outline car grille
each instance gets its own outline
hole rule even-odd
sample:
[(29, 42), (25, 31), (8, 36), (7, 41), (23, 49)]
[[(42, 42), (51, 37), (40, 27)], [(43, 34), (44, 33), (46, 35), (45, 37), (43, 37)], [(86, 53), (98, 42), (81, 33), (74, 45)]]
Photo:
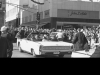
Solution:
[(69, 46), (45, 46), (41, 49), (46, 50), (71, 50), (71, 47)]

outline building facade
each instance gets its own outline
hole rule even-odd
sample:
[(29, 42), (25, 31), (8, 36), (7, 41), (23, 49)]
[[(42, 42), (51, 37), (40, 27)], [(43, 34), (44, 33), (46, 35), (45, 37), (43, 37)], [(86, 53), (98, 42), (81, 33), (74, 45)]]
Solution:
[[(99, 25), (100, 21), (100, 7), (99, 9), (100, 5), (99, 2), (96, 2), (92, 1), (92, 2), (88, 0), (87, 1), (85, 0), (86, 1), (82, 0), (50, 0), (46, 1), (44, 6), (41, 7), (40, 5), (40, 12), (44, 12), (44, 20), (46, 20), (46, 18), (49, 19), (50, 22), (49, 27), (52, 28), (62, 28), (72, 25), (74, 26), (79, 25), (83, 26), (84, 24), (84, 26), (87, 25), (85, 26), (90, 25), (88, 26), (93, 25)], [(42, 19), (41, 22), (43, 22)], [(48, 7), (46, 6), (49, 5)]]
[[(63, 28), (71, 25), (74, 26), (78, 25), (83, 26), (88, 26), (99, 25), (100, 23), (100, 5), (99, 0), (44, 0), (44, 5), (39, 5), (38, 8), (39, 13), (40, 11), (40, 25), (45, 25), (46, 28)], [(29, 18), (32, 17), (32, 19), (31, 20), (27, 22), (25, 19), (25, 18), (24, 19), (22, 23), (23, 24), (28, 23), (26, 24), (31, 24), (35, 25), (36, 23), (36, 13), (32, 13), (33, 16), (28, 17), (27, 20), (31, 19)], [(25, 17), (26, 17), (26, 11), (22, 12), (24, 13), (23, 17)], [(27, 16), (29, 16), (28, 14), (27, 12)], [(36, 11), (37, 11), (37, 10), (33, 10)]]
[[(6, 22), (10, 27), (10, 25), (15, 27), (19, 27), (20, 25), (21, 23), (22, 25), (22, 17), (23, 11), (26, 11), (28, 7), (32, 7), (32, 4), (34, 3), (30, 2), (32, 0), (6, 0)], [(24, 7), (25, 6), (27, 7)]]
[(6, 0), (6, 23), (10, 26), (17, 26), (19, 24), (17, 22), (19, 13), (19, 9), (17, 5), (19, 5), (19, 1), (21, 0)]
[(5, 0), (0, 0), (1, 5), (0, 6), (0, 28), (4, 25), (5, 21), (5, 14), (6, 10), (5, 9), (6, 7)]

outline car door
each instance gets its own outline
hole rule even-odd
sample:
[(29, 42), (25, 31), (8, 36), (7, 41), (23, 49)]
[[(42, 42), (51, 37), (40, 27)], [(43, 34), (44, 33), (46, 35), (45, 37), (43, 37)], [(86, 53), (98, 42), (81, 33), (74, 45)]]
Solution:
[(35, 53), (35, 54), (39, 55), (39, 49), (40, 45), (35, 41), (30, 41), (30, 40), (26, 43), (28, 43), (27, 52), (31, 53), (31, 49), (33, 49)]
[(27, 41), (25, 37), (24, 39), (22, 39), (20, 43), (22, 50), (27, 51), (27, 46), (28, 48), (27, 43)]
[(29, 41), (27, 37), (29, 36), (26, 36), (22, 41), (22, 49), (27, 52), (28, 52), (29, 44), (28, 46), (28, 41)]
[(34, 37), (34, 34), (32, 34), (26, 38), (29, 40), (27, 40), (27, 44), (28, 48), (27, 46), (27, 52), (30, 52), (31, 54), (31, 49), (38, 50), (36, 48), (40, 47), (38, 46), (37, 45), (36, 40), (32, 37)]
[(31, 48), (33, 40), (32, 42), (32, 34), (31, 34), (29, 35), (28, 36), (25, 42), (26, 47), (25, 48), (27, 52), (31, 52)]

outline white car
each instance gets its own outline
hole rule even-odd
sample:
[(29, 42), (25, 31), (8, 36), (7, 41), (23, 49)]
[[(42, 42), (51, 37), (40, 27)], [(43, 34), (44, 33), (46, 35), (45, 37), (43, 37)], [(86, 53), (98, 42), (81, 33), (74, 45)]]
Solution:
[(17, 41), (17, 46), (19, 47), (19, 51), (21, 52), (24, 51), (30, 53), (34, 54), (33, 55), (33, 56), (42, 55), (58, 55), (62, 57), (67, 53), (72, 53), (73, 49), (73, 44), (71, 43), (60, 41), (61, 42), (55, 41), (49, 41), (51, 40), (45, 41), (43, 43), (42, 39), (38, 39), (37, 41), (34, 37), (36, 35), (44, 35), (45, 34), (46, 36), (46, 33), (38, 33), (40, 34), (36, 33), (33, 33), (29, 34), (27, 38), (22, 39), (18, 38)]

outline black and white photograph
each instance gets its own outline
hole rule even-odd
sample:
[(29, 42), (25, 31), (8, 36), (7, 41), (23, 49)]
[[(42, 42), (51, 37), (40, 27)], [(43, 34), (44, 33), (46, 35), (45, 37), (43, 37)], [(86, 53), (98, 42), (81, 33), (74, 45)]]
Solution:
[(100, 0), (0, 0), (0, 58), (100, 58)]

